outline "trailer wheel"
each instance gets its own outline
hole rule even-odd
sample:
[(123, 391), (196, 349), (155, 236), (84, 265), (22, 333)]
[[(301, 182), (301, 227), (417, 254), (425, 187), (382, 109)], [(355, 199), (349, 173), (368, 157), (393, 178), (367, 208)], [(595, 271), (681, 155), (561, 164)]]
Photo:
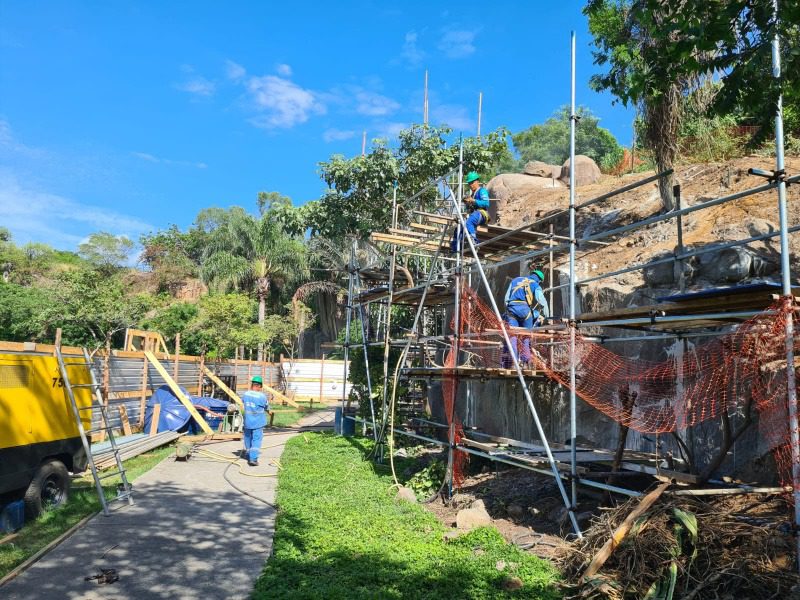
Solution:
[(64, 464), (58, 460), (50, 460), (45, 462), (39, 467), (27, 489), (24, 497), (25, 513), (26, 519), (35, 519), (43, 512), (62, 505), (66, 502), (69, 494), (70, 482), (69, 474)]

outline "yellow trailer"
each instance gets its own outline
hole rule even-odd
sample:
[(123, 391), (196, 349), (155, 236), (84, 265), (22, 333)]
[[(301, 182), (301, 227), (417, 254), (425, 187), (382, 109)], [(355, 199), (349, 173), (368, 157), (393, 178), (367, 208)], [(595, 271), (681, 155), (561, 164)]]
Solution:
[[(69, 491), (69, 472), (76, 473), (87, 469), (87, 459), (55, 357), (20, 354), (0, 354), (0, 504), (24, 497), (26, 518), (35, 518), (43, 509), (66, 502)], [(91, 376), (87, 367), (70, 367), (70, 380), (73, 385), (91, 384)], [(78, 387), (73, 390), (78, 407), (91, 406), (92, 392), (90, 387)], [(81, 410), (85, 430), (91, 429), (91, 410)], [(65, 362), (83, 363), (85, 358), (66, 356)]]

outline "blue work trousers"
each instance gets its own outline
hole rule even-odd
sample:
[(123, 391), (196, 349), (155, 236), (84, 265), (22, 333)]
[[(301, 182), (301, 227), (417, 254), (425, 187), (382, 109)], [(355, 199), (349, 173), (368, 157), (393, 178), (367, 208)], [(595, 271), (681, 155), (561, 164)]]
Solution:
[[(510, 303), (504, 316), (504, 320), (510, 327), (520, 327), (528, 329), (533, 328), (534, 318), (538, 316), (538, 311), (531, 311), (527, 304), (519, 303)], [(531, 351), (530, 347), (531, 339), (527, 336), (523, 337), (521, 347), (521, 351), (517, 355), (518, 349), (517, 335), (509, 335), (511, 346), (511, 352), (517, 357), (520, 362), (526, 363), (530, 361), (531, 357)], [(513, 360), (507, 355), (503, 357), (503, 367), (508, 368), (513, 366)]]
[[(483, 215), (480, 211), (476, 210), (468, 215), (465, 222), (466, 228), (476, 246), (477, 244), (477, 227), (486, 223)], [(458, 252), (459, 246), (461, 242), (461, 227), (458, 225), (451, 242), (451, 250), (453, 253)]]
[(244, 428), (243, 438), (245, 453), (245, 458), (250, 462), (254, 462), (258, 461), (261, 446), (263, 438), (263, 428), (250, 429)]

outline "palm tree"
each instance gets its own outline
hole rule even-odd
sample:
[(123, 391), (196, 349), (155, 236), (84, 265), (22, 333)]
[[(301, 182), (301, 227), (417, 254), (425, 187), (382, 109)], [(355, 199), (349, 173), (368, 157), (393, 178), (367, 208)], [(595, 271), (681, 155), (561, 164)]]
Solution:
[[(258, 218), (235, 206), (228, 216), (212, 234), (201, 270), (204, 281), (226, 288), (252, 292), (258, 298), (258, 323), (263, 326), (266, 314), (266, 303), (272, 287), (306, 278), (308, 271), (306, 249), (302, 241), (285, 233), (280, 224), (270, 217), (269, 213)], [(259, 344), (258, 359), (263, 360), (263, 344)]]

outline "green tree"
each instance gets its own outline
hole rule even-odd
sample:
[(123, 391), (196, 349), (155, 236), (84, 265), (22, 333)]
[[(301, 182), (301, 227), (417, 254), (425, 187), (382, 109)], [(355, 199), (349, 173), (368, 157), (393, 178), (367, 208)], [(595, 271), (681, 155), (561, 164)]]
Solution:
[(198, 317), (198, 304), (190, 302), (173, 302), (163, 306), (159, 307), (152, 311), (148, 315), (140, 324), (142, 328), (160, 332), (168, 343), (174, 348), (173, 340), (177, 334), (181, 333), (181, 351), (185, 354), (199, 354), (202, 349), (202, 342), (190, 327), (191, 323)]
[[(525, 162), (536, 160), (560, 166), (569, 156), (570, 111), (568, 106), (563, 106), (542, 124), (535, 125), (512, 136), (514, 148), (520, 157), (520, 166), (524, 166)], [(618, 164), (623, 155), (623, 150), (611, 132), (599, 126), (599, 118), (593, 115), (587, 107), (579, 107), (576, 112), (580, 120), (576, 129), (576, 146), (578, 153), (589, 156), (605, 170), (609, 170)]]
[[(643, 134), (645, 145), (653, 151), (658, 169), (670, 168), (678, 151), (677, 133), (681, 126), (683, 97), (700, 85), (708, 76), (721, 78), (722, 87), (709, 108), (717, 115), (728, 115), (738, 110), (750, 115), (761, 128), (761, 139), (771, 131), (778, 96), (782, 93), (789, 102), (788, 119), (791, 128), (795, 111), (790, 102), (800, 97), (800, 2), (780, 2), (780, 19), (775, 18), (773, 0), (685, 0), (678, 2), (663, 0), (589, 0), (585, 9), (596, 48), (595, 64), (608, 67), (608, 72), (592, 77), (594, 88), (610, 90), (622, 103), (639, 105), (643, 118)], [(776, 32), (782, 39), (782, 78), (771, 77), (771, 43)], [(662, 179), (660, 183), (661, 196), (666, 209), (672, 208), (671, 179)]]
[(81, 269), (59, 273), (54, 282), (48, 286), (47, 293), (52, 301), (36, 316), (40, 334), (52, 337), (57, 327), (62, 327), (64, 343), (100, 347), (111, 340), (114, 335), (138, 323), (150, 307), (153, 298), (143, 294), (132, 295), (128, 293), (129, 287), (121, 273), (110, 274), (96, 269)]
[[(669, 45), (675, 42), (680, 32), (668, 27), (661, 2), (650, 7), (636, 0), (590, 0), (584, 10), (589, 19), (589, 27), (597, 49), (594, 53), (595, 64), (609, 66), (606, 73), (593, 75), (589, 83), (595, 90), (609, 90), (626, 105), (631, 104), (637, 106), (642, 116), (644, 145), (653, 152), (657, 170), (662, 171), (672, 168), (678, 152), (677, 134), (681, 123), (682, 95), (688, 91), (690, 82), (685, 71), (672, 69), (660, 59)], [(674, 209), (673, 176), (659, 179), (659, 188), (664, 210), (669, 211)]]
[(159, 291), (167, 291), (174, 293), (187, 279), (198, 275), (203, 244), (207, 236), (197, 228), (190, 229), (187, 233), (181, 232), (175, 225), (171, 225), (167, 230), (141, 235), (140, 242), (143, 248), (138, 260), (151, 270)]
[[(266, 302), (272, 286), (301, 279), (307, 273), (305, 247), (302, 241), (285, 233), (279, 223), (267, 213), (258, 218), (254, 217), (238, 207), (233, 207), (220, 226), (215, 229), (210, 237), (205, 260), (201, 272), (205, 280), (222, 288), (253, 292), (258, 302), (258, 323), (263, 326), (266, 315)], [(259, 358), (263, 357), (263, 347), (260, 345)]]
[[(385, 140), (375, 140), (369, 154), (352, 158), (334, 154), (329, 161), (320, 163), (320, 173), (328, 188), (320, 200), (307, 203), (299, 208), (303, 221), (313, 234), (337, 240), (352, 236), (365, 240), (371, 232), (389, 227), (392, 216), (392, 188), (396, 183), (401, 221), (409, 219), (412, 209), (423, 207), (435, 197), (435, 192), (431, 191), (411, 201), (411, 197), (425, 185), (458, 167), (459, 145), (448, 143), (449, 128), (414, 125), (399, 134), (399, 145), (392, 149)], [(480, 137), (464, 138), (464, 171), (474, 170), (487, 174), (490, 170), (507, 151), (506, 130), (499, 130)]]
[(208, 351), (212, 357), (229, 357), (237, 346), (242, 345), (250, 347), (263, 342), (265, 336), (260, 336), (253, 320), (255, 309), (254, 301), (245, 294), (228, 293), (204, 296), (199, 302), (197, 315), (186, 329), (197, 338), (204, 351)]
[(93, 266), (103, 272), (110, 273), (122, 267), (128, 260), (135, 246), (134, 242), (125, 236), (116, 236), (107, 232), (98, 232), (90, 235), (87, 241), (79, 245), (78, 254)]
[(49, 309), (51, 302), (50, 296), (41, 288), (20, 285), (13, 283), (0, 283), (0, 325), (0, 340), (9, 341), (29, 341), (37, 339), (40, 329), (37, 316), (42, 312)]

